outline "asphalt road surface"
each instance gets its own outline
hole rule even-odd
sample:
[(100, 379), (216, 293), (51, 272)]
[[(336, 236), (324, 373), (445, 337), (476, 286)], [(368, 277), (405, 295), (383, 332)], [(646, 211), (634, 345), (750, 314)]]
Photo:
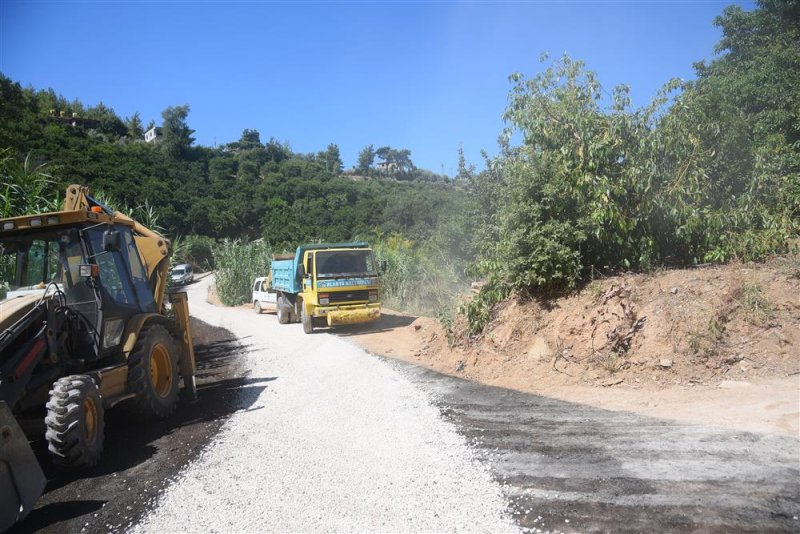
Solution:
[(405, 374), (426, 391), (435, 392), (439, 408), (489, 465), (510, 504), (515, 521), (524, 528), (571, 532), (800, 532), (800, 440), (788, 436), (750, 433), (727, 429), (675, 423), (627, 412), (609, 411), (500, 388), (488, 387), (405, 364)]

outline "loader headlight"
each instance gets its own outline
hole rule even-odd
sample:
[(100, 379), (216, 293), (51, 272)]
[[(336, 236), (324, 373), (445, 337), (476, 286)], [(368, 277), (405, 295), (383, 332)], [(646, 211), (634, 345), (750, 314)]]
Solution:
[(15, 226), (13, 221), (7, 221), (3, 223), (2, 229), (5, 231), (9, 230), (13, 230)]
[(103, 349), (115, 346), (119, 344), (122, 336), (124, 323), (122, 319), (114, 319), (106, 321), (103, 339)]
[(95, 264), (79, 264), (79, 276), (85, 278), (91, 277), (96, 278), (99, 276), (99, 266)]
[(329, 304), (330, 300), (329, 299), (329, 294), (325, 294), (321, 293), (320, 295), (319, 293), (319, 304), (321, 305), (325, 305)]

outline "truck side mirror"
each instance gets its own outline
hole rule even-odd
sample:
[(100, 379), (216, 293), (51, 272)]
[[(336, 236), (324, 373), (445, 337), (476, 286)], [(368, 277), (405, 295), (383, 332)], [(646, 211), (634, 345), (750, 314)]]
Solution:
[(121, 246), (121, 235), (118, 231), (111, 229), (104, 231), (102, 240), (103, 248), (104, 252), (115, 252), (120, 250)]
[(381, 274), (385, 273), (387, 271), (388, 265), (387, 260), (381, 260), (380, 265)]
[(303, 263), (299, 263), (297, 267), (297, 275), (299, 279), (303, 279), (304, 278), (306, 274), (305, 267)]

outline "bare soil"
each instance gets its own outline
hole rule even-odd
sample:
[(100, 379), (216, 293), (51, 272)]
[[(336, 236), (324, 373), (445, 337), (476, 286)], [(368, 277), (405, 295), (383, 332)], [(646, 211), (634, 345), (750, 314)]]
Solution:
[(597, 280), (573, 295), (546, 303), (513, 297), (500, 305), (483, 335), (473, 339), (458, 334), (463, 325), (455, 325), (455, 344), (435, 319), (410, 316), (387, 310), (378, 325), (338, 329), (340, 333), (373, 353), (414, 363), (429, 369), (478, 382), (612, 410), (629, 410), (645, 415), (689, 422), (726, 426), (749, 431), (800, 435), (800, 258), (778, 258), (767, 264), (711, 267), (616, 276)]

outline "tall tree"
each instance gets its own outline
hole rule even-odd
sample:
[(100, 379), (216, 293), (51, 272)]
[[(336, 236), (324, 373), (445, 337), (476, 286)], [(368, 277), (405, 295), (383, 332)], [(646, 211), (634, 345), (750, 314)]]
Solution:
[(190, 129), (186, 121), (190, 110), (188, 105), (169, 107), (162, 112), (163, 122), (162, 129), (163, 137), (163, 141), (162, 145), (167, 153), (174, 157), (179, 157), (185, 154), (195, 139), (192, 135), (195, 131)]
[(407, 149), (394, 149), (388, 146), (384, 146), (379, 148), (375, 151), (375, 155), (379, 158), (383, 160), (385, 170), (387, 174), (396, 174), (401, 173), (410, 177), (415, 168), (413, 163), (410, 157), (411, 151)]
[(717, 156), (707, 170), (712, 181), (726, 186), (717, 188), (717, 196), (722, 198), (770, 191), (763, 199), (774, 206), (780, 203), (791, 207), (786, 217), (800, 218), (800, 96), (800, 0), (759, 0), (757, 9), (746, 11), (737, 6), (728, 6), (714, 22), (722, 31), (722, 37), (716, 48), (719, 56), (708, 64), (703, 62), (696, 64), (698, 79), (684, 97), (682, 105), (696, 116), (695, 122), (705, 121), (713, 127), (700, 132), (706, 149)]
[(470, 180), (474, 176), (475, 172), (475, 164), (468, 164), (465, 157), (463, 147), (463, 143), (459, 142), (458, 151), (458, 167), (457, 172), (456, 179), (463, 180)]
[(328, 145), (326, 150), (320, 154), (321, 159), (323, 160), (327, 171), (336, 174), (340, 174), (342, 170), (343, 166), (338, 145), (334, 143)]
[(98, 130), (105, 134), (115, 137), (120, 137), (127, 134), (128, 129), (125, 124), (116, 114), (113, 109), (105, 106), (101, 101), (97, 106), (89, 107), (86, 111), (87, 118), (97, 120), (98, 122)]
[(140, 140), (143, 138), (144, 132), (139, 112), (137, 110), (131, 117), (127, 118), (125, 122), (127, 129), (127, 135), (132, 139), (136, 140)]
[(261, 147), (260, 135), (258, 131), (254, 129), (244, 129), (241, 135), (239, 142), (239, 148), (247, 150), (247, 149), (251, 149)]
[(385, 174), (392, 174), (397, 172), (397, 165), (395, 159), (396, 152), (389, 146), (383, 146), (375, 150), (375, 155), (382, 160), (382, 169)]
[(410, 175), (413, 171), (415, 167), (410, 157), (411, 151), (408, 149), (401, 149), (395, 151), (394, 159), (400, 170), (403, 174)]
[(265, 143), (266, 159), (273, 162), (278, 163), (285, 160), (291, 156), (291, 150), (287, 141), (282, 143), (272, 137)]
[(372, 144), (368, 144), (359, 154), (358, 159), (357, 169), (360, 174), (364, 175), (368, 174), (371, 168), (374, 163), (375, 157), (375, 151)]

